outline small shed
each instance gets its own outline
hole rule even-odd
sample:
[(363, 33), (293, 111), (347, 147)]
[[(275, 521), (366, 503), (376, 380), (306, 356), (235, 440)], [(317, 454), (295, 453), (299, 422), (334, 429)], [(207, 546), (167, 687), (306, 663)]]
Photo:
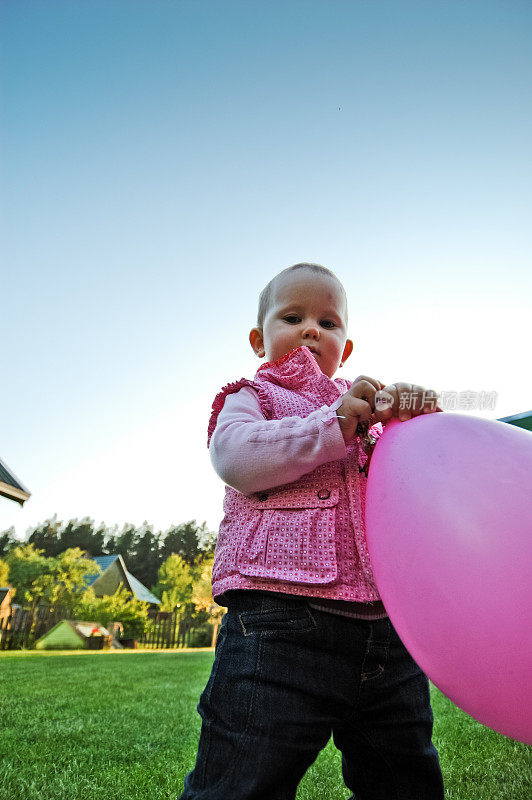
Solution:
[(45, 634), (38, 639), (35, 644), (35, 649), (49, 649), (53, 650), (66, 649), (102, 649), (111, 647), (113, 637), (106, 628), (96, 622), (72, 620), (61, 620)]

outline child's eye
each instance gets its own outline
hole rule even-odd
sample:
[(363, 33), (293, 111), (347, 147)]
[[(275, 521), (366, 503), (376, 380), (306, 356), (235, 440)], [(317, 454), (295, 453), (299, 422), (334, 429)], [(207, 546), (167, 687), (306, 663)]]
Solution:
[(300, 322), (300, 318), (296, 315), (288, 315), (283, 318), (283, 320), (291, 324), (296, 324)]
[(336, 327), (335, 323), (331, 320), (323, 320), (319, 323), (324, 327), (330, 329)]

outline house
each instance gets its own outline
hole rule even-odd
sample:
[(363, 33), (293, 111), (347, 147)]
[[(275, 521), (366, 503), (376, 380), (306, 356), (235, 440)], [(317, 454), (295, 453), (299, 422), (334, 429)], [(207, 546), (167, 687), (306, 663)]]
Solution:
[(11, 603), (14, 591), (11, 587), (0, 587), (0, 630), (4, 624), (6, 625), (11, 613)]
[(532, 410), (530, 411), (524, 412), (498, 419), (500, 421), (505, 422), (522, 428), (532, 432)]
[[(61, 620), (35, 642), (35, 649), (50, 649), (54, 650), (79, 649), (106, 649), (114, 645), (113, 638), (109, 631), (99, 623), (74, 620)], [(117, 643), (118, 647), (122, 646)]]
[(154, 595), (128, 571), (121, 555), (107, 555), (93, 558), (101, 570), (101, 574), (87, 576), (86, 581), (87, 588), (91, 586), (98, 597), (114, 594), (120, 586), (124, 586), (137, 599), (149, 603), (152, 607), (161, 605), (161, 600)]
[(22, 506), (26, 500), (30, 498), (30, 493), (4, 462), (0, 458), (0, 495), (19, 503)]

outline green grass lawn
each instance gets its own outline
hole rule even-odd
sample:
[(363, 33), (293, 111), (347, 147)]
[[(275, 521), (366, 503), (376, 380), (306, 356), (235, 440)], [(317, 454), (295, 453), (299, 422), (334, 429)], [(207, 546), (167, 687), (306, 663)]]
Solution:
[[(184, 777), (194, 764), (200, 719), (194, 708), (210, 671), (213, 652), (152, 652), (55, 654), (28, 652), (8, 652), (0, 654), (0, 700), (2, 712), (2, 731), (0, 741), (0, 800), (175, 800), (181, 793)], [(532, 800), (530, 748), (487, 729), (463, 713), (433, 688), (433, 703), (435, 715), (435, 743), (439, 749), (448, 800)], [(330, 743), (308, 772), (298, 791), (298, 800), (343, 800), (350, 795), (342, 783), (339, 755)]]

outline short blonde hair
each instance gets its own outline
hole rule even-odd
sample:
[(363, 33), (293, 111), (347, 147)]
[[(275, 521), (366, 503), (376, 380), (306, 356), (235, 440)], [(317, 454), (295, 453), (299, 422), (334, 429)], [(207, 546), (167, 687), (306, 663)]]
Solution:
[(329, 269), (317, 263), (306, 262), (302, 262), (293, 265), (283, 270), (271, 279), (261, 292), (259, 298), (257, 321), (257, 327), (262, 329), (267, 312), (273, 301), (275, 281), (281, 276), (298, 269), (305, 269), (331, 277), (336, 281), (340, 288), (344, 297), (345, 305), (345, 322), (348, 323), (347, 297), (344, 287), (336, 275)]

